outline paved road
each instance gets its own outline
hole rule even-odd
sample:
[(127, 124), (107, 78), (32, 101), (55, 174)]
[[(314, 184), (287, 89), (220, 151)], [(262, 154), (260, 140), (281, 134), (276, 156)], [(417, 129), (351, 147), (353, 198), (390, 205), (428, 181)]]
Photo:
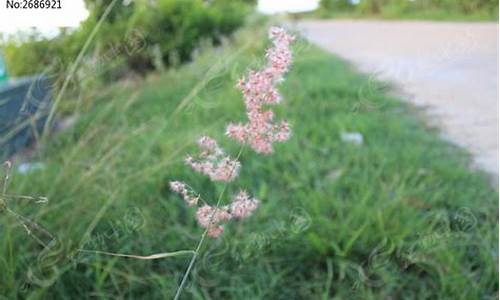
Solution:
[(498, 178), (498, 23), (464, 23), (409, 21), (360, 21), (340, 20), (338, 21), (302, 21), (297, 24), (299, 29), (311, 40), (326, 49), (352, 62), (363, 72), (375, 75), (379, 78), (397, 83), (403, 92), (406, 98), (418, 106), (426, 108), (432, 121), (442, 128), (445, 137), (469, 150), (473, 155), (473, 165), (487, 171)]

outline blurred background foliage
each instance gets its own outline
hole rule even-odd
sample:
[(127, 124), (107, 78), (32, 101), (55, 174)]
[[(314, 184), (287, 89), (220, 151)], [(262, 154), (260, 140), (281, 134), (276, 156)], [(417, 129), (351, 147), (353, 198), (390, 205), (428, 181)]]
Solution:
[(328, 17), (336, 13), (353, 13), (362, 16), (374, 16), (398, 18), (405, 17), (428, 18), (434, 19), (438, 18), (447, 19), (466, 19), (470, 18), (483, 19), (498, 19), (498, 1), (494, 0), (356, 0), (321, 0), (320, 5), (319, 14), (323, 16)]
[[(87, 71), (105, 81), (122, 77), (131, 71), (137, 74), (143, 74), (151, 70), (190, 60), (193, 51), (202, 43), (219, 44), (221, 40), (243, 24), (244, 18), (257, 2), (253, 0), (168, 0), (148, 1), (144, 0), (124, 1), (118, 0), (101, 26), (85, 57)], [(90, 16), (75, 30), (63, 29), (54, 37), (44, 36), (36, 31), (28, 32), (5, 39), (1, 45), (9, 73), (14, 76), (22, 76), (40, 73), (62, 74), (75, 59), (112, 0), (85, 0)], [(105, 65), (105, 70), (101, 69)], [(88, 69), (89, 64), (92, 68)]]
[[(218, 44), (243, 24), (245, 18), (257, 4), (257, 0), (118, 0), (101, 26), (84, 59), (86, 67), (80, 68), (79, 73), (92, 74), (95, 82), (107, 82), (135, 74), (143, 75), (152, 70), (161, 70), (190, 60), (193, 53), (202, 43)], [(51, 37), (45, 36), (36, 31), (23, 33), (3, 39), (0, 46), (4, 56), (9, 74), (13, 76), (25, 76), (43, 72), (52, 74), (55, 81), (64, 77), (65, 72), (76, 57), (107, 8), (114, 0), (84, 0), (90, 15), (77, 29), (61, 29), (57, 35)], [(494, 0), (321, 0), (319, 9), (311, 14), (315, 16), (326, 17), (346, 16), (353, 17), (416, 18), (431, 19), (476, 19), (483, 20), (498, 19), (498, 1)]]

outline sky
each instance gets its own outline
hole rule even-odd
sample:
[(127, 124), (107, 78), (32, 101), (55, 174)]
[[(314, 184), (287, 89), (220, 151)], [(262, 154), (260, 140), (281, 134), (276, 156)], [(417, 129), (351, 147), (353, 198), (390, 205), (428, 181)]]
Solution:
[[(35, 10), (7, 9), (3, 2), (0, 6), (0, 33), (14, 33), (19, 30), (27, 30), (34, 26), (42, 33), (49, 36), (58, 32), (57, 27), (76, 27), (88, 16), (88, 12), (85, 8), (83, 0), (60, 0), (62, 5), (62, 9), (41, 9)], [(258, 0), (258, 10), (263, 13), (270, 14), (284, 12), (300, 12), (315, 9), (318, 5), (319, 0)], [(16, 0), (12, 0), (21, 3), (23, 1)], [(71, 5), (66, 4), (71, 3)]]
[(283, 12), (300, 12), (312, 10), (318, 7), (319, 3), (319, 0), (258, 0), (258, 9), (259, 11), (267, 14)]
[[(77, 27), (88, 15), (88, 11), (85, 9), (84, 0), (60, 0), (61, 4), (61, 9), (22, 9), (6, 8), (6, 1), (1, 1), (0, 10), (0, 33), (14, 33), (19, 30), (26, 30), (35, 27), (41, 32), (45, 34), (51, 35), (51, 33), (56, 32), (58, 27)], [(10, 0), (13, 2), (18, 2), (21, 6), (24, 1), (16, 0)]]

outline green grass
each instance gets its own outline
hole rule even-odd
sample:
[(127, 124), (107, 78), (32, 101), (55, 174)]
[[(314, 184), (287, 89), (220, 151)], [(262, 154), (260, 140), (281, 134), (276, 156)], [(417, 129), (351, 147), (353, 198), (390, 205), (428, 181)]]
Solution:
[[(498, 192), (490, 186), (485, 175), (468, 170), (468, 155), (438, 138), (438, 134), (425, 126), (416, 112), (388, 94), (388, 86), (355, 73), (350, 65), (300, 39), (296, 44), (293, 69), (281, 88), (285, 101), (275, 111), (293, 124), (294, 136), (287, 143), (278, 145), (272, 156), (260, 156), (246, 149), (242, 155), (242, 174), (228, 189), (230, 194), (242, 187), (262, 200), (262, 205), (251, 219), (230, 224), (221, 239), (207, 241), (182, 297), (187, 299), (496, 299), (498, 271)], [(223, 187), (188, 169), (182, 162), (184, 155), (193, 150), (196, 137), (206, 133), (214, 136), (233, 154), (239, 146), (222, 136), (225, 125), (229, 120), (244, 120), (244, 111), (241, 96), (234, 86), (240, 75), (262, 62), (265, 34), (260, 27), (238, 33), (233, 44), (213, 51), (204, 51), (194, 62), (159, 76), (151, 76), (143, 82), (117, 84), (98, 91), (87, 91), (78, 106), (79, 120), (75, 127), (57, 135), (35, 158), (44, 162), (46, 168), (24, 175), (14, 173), (7, 193), (49, 197), (49, 204), (31, 204), (20, 201), (9, 201), (10, 208), (34, 219), (59, 238), (50, 249), (43, 251), (11, 215), (4, 212), (0, 224), (0, 294), (9, 299), (167, 299), (172, 297), (190, 258), (183, 256), (147, 261), (74, 252), (79, 248), (143, 255), (193, 249), (202, 234), (193, 217), (194, 211), (168, 189), (168, 180), (184, 179), (213, 202)], [(343, 131), (362, 133), (366, 141), (360, 146), (342, 142), (340, 136)]]
[(489, 21), (491, 22), (498, 21), (498, 12), (491, 13), (486, 11), (480, 11), (468, 14), (440, 9), (417, 11), (401, 12), (397, 10), (387, 10), (380, 13), (372, 15), (356, 11), (334, 12), (321, 9), (308, 13), (298, 15), (297, 17), (309, 18), (332, 19), (363, 19), (386, 20), (426, 20), (437, 21), (482, 22)]

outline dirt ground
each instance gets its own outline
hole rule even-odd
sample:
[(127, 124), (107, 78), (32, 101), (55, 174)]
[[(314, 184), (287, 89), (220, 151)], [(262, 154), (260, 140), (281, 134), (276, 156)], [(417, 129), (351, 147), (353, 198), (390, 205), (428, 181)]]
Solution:
[(471, 23), (406, 21), (308, 20), (295, 24), (311, 41), (353, 63), (363, 72), (394, 83), (401, 89), (405, 98), (428, 112), (431, 122), (440, 127), (444, 137), (469, 150), (473, 158), (473, 167), (479, 167), (498, 179), (498, 23)]

